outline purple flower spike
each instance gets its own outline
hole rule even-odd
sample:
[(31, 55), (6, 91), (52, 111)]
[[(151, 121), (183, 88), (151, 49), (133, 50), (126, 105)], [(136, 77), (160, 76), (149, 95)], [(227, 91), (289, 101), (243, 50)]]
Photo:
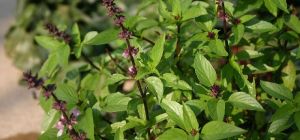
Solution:
[(72, 116), (76, 117), (76, 118), (80, 115), (80, 111), (76, 108), (72, 110)]
[(122, 26), (125, 20), (125, 17), (121, 15), (117, 16), (114, 20), (115, 24), (118, 26)]
[(60, 102), (56, 102), (53, 104), (53, 108), (57, 110), (64, 111), (66, 111), (66, 102), (64, 101), (58, 101)]
[(52, 94), (56, 88), (57, 87), (53, 84), (49, 84), (51, 85), (47, 85), (45, 88), (44, 97), (45, 95), (46, 99), (49, 99)]
[(130, 66), (128, 69), (128, 74), (133, 77), (137, 74), (137, 70), (135, 66)]
[(213, 85), (211, 88), (211, 94), (213, 97), (217, 97), (220, 91), (220, 87), (216, 85)]
[(27, 72), (29, 73), (25, 73), (23, 74), (24, 80), (28, 83), (28, 87), (31, 88), (36, 88), (38, 89), (42, 87), (44, 83), (43, 79), (40, 78), (39, 79), (37, 75), (34, 76), (30, 73), (32, 72)]
[(57, 137), (59, 137), (63, 134), (64, 128), (64, 123), (60, 121), (58, 121), (55, 126), (58, 130)]
[(136, 56), (139, 51), (139, 49), (134, 47), (128, 47), (130, 48), (126, 48), (123, 53), (122, 56), (126, 58), (129, 58), (130, 56), (130, 52), (132, 56)]
[(119, 33), (119, 38), (122, 39), (130, 39), (131, 35), (132, 37), (132, 32), (131, 32), (127, 30), (124, 30)]

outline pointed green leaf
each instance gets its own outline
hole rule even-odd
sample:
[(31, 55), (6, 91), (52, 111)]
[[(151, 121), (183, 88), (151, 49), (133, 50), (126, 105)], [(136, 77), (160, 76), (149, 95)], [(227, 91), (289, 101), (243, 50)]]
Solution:
[(209, 114), (213, 120), (220, 121), (222, 121), (224, 117), (225, 113), (225, 104), (224, 100), (220, 100), (212, 99), (207, 102), (207, 106)]
[(264, 0), (264, 4), (266, 8), (267, 8), (270, 13), (276, 17), (277, 17), (277, 12), (278, 10), (276, 4), (273, 0)]
[(215, 82), (217, 78), (215, 69), (213, 67), (211, 64), (202, 54), (198, 53), (197, 53), (194, 60), (194, 66), (197, 77), (200, 83), (204, 85), (209, 87), (210, 86), (214, 85)]
[(174, 101), (164, 100), (163, 100), (161, 104), (161, 106), (166, 112), (171, 120), (173, 120), (177, 125), (183, 129), (185, 129), (185, 125), (183, 115), (183, 110), (182, 105)]
[(86, 133), (87, 138), (91, 140), (92, 140), (96, 139), (94, 137), (94, 125), (93, 116), (93, 112), (91, 108), (88, 108), (84, 113), (84, 115), (81, 115), (79, 118), (78, 124), (77, 125), (79, 129)]
[(81, 39), (80, 31), (77, 23), (75, 23), (72, 27), (72, 33), (71, 31), (73, 42), (74, 40), (75, 48), (74, 46), (74, 51), (76, 58), (79, 58), (81, 55), (82, 50)]
[(251, 97), (250, 95), (243, 92), (235, 92), (237, 93), (233, 93), (229, 98), (228, 101), (236, 107), (243, 109), (253, 110), (260, 111), (264, 111), (263, 107), (257, 102), (255, 98)]
[(262, 33), (266, 32), (275, 31), (277, 29), (276, 26), (275, 26), (269, 22), (263, 21), (259, 21), (259, 22), (253, 25), (248, 26), (246, 26), (254, 32), (252, 33)]
[(150, 61), (149, 64), (150, 68), (154, 70), (159, 63), (162, 57), (164, 50), (165, 36), (163, 33), (163, 36), (162, 34), (156, 42), (154, 46), (148, 53), (151, 60), (148, 61)]
[(111, 85), (126, 79), (128, 78), (121, 74), (114, 74), (112, 75), (111, 76), (107, 81), (107, 85)]
[(104, 31), (103, 31), (95, 36), (93, 38), (83, 44), (90, 45), (98, 45), (107, 44), (113, 41), (118, 39), (118, 37), (120, 30), (118, 29), (108, 29)]
[(118, 128), (114, 137), (114, 140), (124, 140), (124, 135), (122, 130), (120, 129), (122, 128)]
[(299, 24), (300, 26), (300, 21), (298, 17), (294, 15), (285, 15), (284, 17), (285, 23), (287, 26), (299, 34), (300, 34), (300, 28)]
[(159, 78), (152, 76), (150, 77), (149, 77), (145, 80), (149, 89), (151, 93), (154, 93), (157, 98), (158, 102), (160, 103), (163, 97), (164, 87), (163, 83), (162, 82)]
[(120, 93), (114, 93), (109, 95), (105, 98), (103, 108), (102, 106), (102, 111), (107, 112), (116, 112), (125, 111), (127, 110), (127, 106), (129, 102), (131, 99), (131, 98), (124, 95)]
[(215, 121), (211, 121), (204, 125), (201, 132), (203, 140), (213, 140), (224, 139), (239, 135), (240, 135), (246, 132), (246, 130), (242, 129), (231, 124), (228, 124), (223, 122)]
[(294, 121), (299, 131), (300, 131), (300, 111), (299, 111), (295, 113), (294, 116)]
[(276, 98), (283, 99), (285, 99), (292, 100), (293, 96), (290, 90), (287, 88), (285, 86), (270, 82), (264, 81), (260, 81), (260, 84), (263, 90), (270, 95)]
[(287, 5), (286, 0), (276, 0), (272, 1), (277, 5), (278, 8), (286, 12), (286, 13), (290, 13), (289, 12), (287, 8)]
[(158, 136), (157, 140), (188, 140), (188, 136), (182, 129), (176, 128), (172, 128), (170, 129), (169, 129), (162, 134)]
[(232, 30), (234, 34), (234, 44), (238, 44), (241, 39), (242, 39), (244, 34), (245, 28), (243, 24), (239, 24), (234, 26), (233, 26)]
[(192, 110), (191, 111), (190, 107), (183, 103), (183, 115), (185, 125), (187, 130), (188, 128), (188, 132), (190, 132), (194, 130), (196, 130), (197, 131), (199, 127), (199, 124), (197, 120), (196, 116)]

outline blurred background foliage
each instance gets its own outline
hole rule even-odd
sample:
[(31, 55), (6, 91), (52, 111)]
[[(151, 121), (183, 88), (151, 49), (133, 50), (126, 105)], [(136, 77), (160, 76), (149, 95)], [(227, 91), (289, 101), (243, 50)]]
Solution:
[[(10, 28), (6, 35), (5, 49), (8, 56), (12, 59), (14, 64), (20, 69), (24, 71), (27, 70), (31, 70), (34, 72), (38, 71), (42, 63), (47, 59), (47, 51), (41, 47), (38, 47), (36, 42), (34, 41), (34, 37), (38, 35), (46, 35), (49, 33), (44, 28), (44, 26), (48, 21), (58, 26), (60, 30), (65, 30), (70, 33), (70, 28), (75, 23), (79, 24), (80, 32), (84, 35), (90, 31), (96, 31), (100, 32), (104, 29), (112, 26), (112, 20), (104, 13), (106, 13), (105, 9), (101, 6), (101, 2), (98, 0), (18, 0), (17, 3), (15, 22)], [(135, 8), (129, 8), (134, 7), (140, 3), (134, 0), (126, 0), (119, 3), (128, 13), (135, 13)], [(85, 51), (95, 54), (87, 54), (90, 56), (96, 56), (100, 53), (104, 53), (103, 47), (90, 47)]]

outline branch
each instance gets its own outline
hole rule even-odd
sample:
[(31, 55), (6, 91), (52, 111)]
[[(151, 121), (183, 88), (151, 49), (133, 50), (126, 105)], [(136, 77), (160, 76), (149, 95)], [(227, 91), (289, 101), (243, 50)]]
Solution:
[(82, 53), (82, 55), (85, 61), (86, 61), (94, 68), (99, 71), (102, 70), (91, 61), (93, 60), (90, 60), (88, 56), (84, 53)]
[(155, 43), (151, 40), (145, 37), (139, 36), (141, 35), (133, 34), (133, 36), (141, 39), (147, 42), (152, 45), (155, 45)]
[(113, 62), (122, 72), (126, 73), (126, 70), (119, 65), (119, 63), (117, 63), (116, 59), (112, 57), (111, 53), (106, 47), (105, 49), (106, 51), (109, 56)]

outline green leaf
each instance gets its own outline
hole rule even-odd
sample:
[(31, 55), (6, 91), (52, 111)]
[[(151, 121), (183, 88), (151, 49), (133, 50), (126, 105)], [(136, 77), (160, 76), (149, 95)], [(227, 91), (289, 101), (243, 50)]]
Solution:
[(299, 34), (300, 34), (300, 28), (299, 24), (300, 26), (300, 21), (298, 17), (294, 15), (286, 15), (285, 17), (284, 15), (285, 24), (290, 28)]
[(154, 93), (157, 98), (158, 102), (160, 103), (163, 97), (164, 89), (163, 83), (162, 82), (159, 78), (152, 76), (150, 77), (149, 77), (145, 80), (149, 89), (151, 93)]
[(98, 85), (99, 87), (100, 77), (99, 73), (90, 73), (84, 77), (81, 82), (81, 85), (80, 85), (82, 89), (91, 90), (95, 90), (97, 87)]
[(182, 15), (181, 10), (181, 5), (180, 0), (172, 0), (172, 12), (173, 16), (177, 16), (181, 17), (181, 13)]
[(214, 40), (210, 40), (209, 42), (209, 46), (211, 51), (218, 56), (228, 56), (228, 54), (226, 50), (225, 51), (225, 47), (223, 41), (220, 40), (220, 39), (216, 39)]
[(93, 112), (91, 108), (88, 108), (85, 112), (83, 116), (82, 114), (79, 118), (79, 120), (77, 125), (79, 129), (85, 132), (88, 139), (92, 140), (96, 139), (94, 137), (94, 127), (93, 116)]
[(120, 31), (119, 29), (108, 29), (98, 34), (88, 41), (84, 43), (87, 45), (98, 45), (107, 44), (113, 41), (118, 39), (118, 35)]
[(210, 117), (214, 120), (218, 121), (222, 121), (224, 117), (225, 113), (225, 104), (224, 100), (220, 100), (212, 99), (207, 102), (207, 106)]
[(233, 125), (222, 122), (216, 121), (211, 121), (204, 125), (204, 126), (201, 132), (203, 140), (211, 140), (224, 139), (235, 136), (240, 135), (246, 132), (246, 130), (240, 128)]
[(251, 97), (250, 95), (243, 92), (237, 92), (235, 93), (234, 93), (229, 97), (228, 101), (234, 105), (236, 107), (243, 109), (253, 110), (260, 111), (264, 111), (263, 107), (257, 102), (255, 98)]
[(55, 91), (55, 95), (61, 100), (65, 101), (69, 104), (73, 104), (73, 105), (77, 104), (78, 100), (78, 96), (75, 89), (71, 86), (67, 84), (58, 84), (56, 89)]
[(294, 116), (294, 121), (299, 131), (300, 131), (300, 111), (299, 111), (295, 113)]
[(172, 128), (170, 129), (169, 129), (162, 134), (158, 136), (157, 140), (188, 140), (188, 136), (182, 129), (176, 128)]
[(202, 15), (208, 14), (207, 13), (207, 12), (205, 8), (199, 4), (194, 6), (193, 6), (189, 8), (183, 13), (182, 17), (182, 21), (184, 21), (198, 17)]
[(252, 33), (262, 33), (266, 32), (275, 31), (277, 29), (276, 26), (275, 26), (272, 24), (268, 22), (264, 21), (259, 21), (259, 22), (253, 25), (248, 26), (246, 27), (250, 29), (254, 32)]
[(234, 44), (238, 44), (241, 39), (242, 39), (244, 34), (245, 28), (243, 24), (239, 24), (234, 26), (233, 26), (232, 30), (234, 34)]
[(275, 134), (279, 133), (284, 130), (290, 127), (293, 123), (292, 119), (290, 119), (290, 116), (286, 116), (286, 117), (279, 119), (271, 123), (271, 124), (268, 130), (269, 133)]
[(171, 88), (175, 89), (188, 90), (192, 90), (192, 87), (186, 82), (182, 80), (181, 80), (175, 75), (171, 73), (166, 73), (164, 74), (163, 75), (163, 80), (165, 80), (166, 84), (165, 86), (169, 87), (173, 87)]
[(287, 88), (285, 86), (274, 83), (269, 82), (265, 81), (260, 81), (260, 84), (263, 90), (270, 95), (276, 98), (283, 99), (285, 99), (292, 100), (293, 96), (290, 90)]
[(53, 74), (58, 65), (58, 61), (55, 55), (51, 54), (48, 57), (48, 58), (44, 63), (42, 66), (40, 71), (39, 72), (39, 76), (44, 77), (52, 77)]
[(163, 55), (164, 49), (165, 37), (164, 33), (163, 36), (162, 34), (156, 42), (154, 46), (148, 53), (151, 60), (150, 59), (149, 65), (152, 70), (154, 70), (159, 63)]
[(194, 60), (194, 66), (197, 77), (200, 83), (204, 85), (209, 87), (210, 86), (214, 85), (214, 84), (216, 80), (217, 79), (215, 70), (208, 60), (201, 54), (199, 53), (197, 53)]
[(283, 83), (283, 85), (289, 89), (291, 92), (295, 86), (296, 76), (296, 68), (294, 63), (290, 60), (290, 62), (289, 60), (287, 64), (282, 70), (282, 76), (281, 76)]
[(194, 130), (196, 130), (197, 131), (199, 127), (199, 124), (197, 120), (196, 116), (192, 110), (191, 111), (190, 107), (183, 103), (183, 116), (186, 129), (188, 129), (188, 132), (190, 132)]
[(164, 0), (159, 0), (159, 9), (158, 10), (161, 16), (167, 20), (167, 21), (172, 23), (176, 21), (175, 20), (172, 15), (171, 12), (168, 11), (167, 9), (168, 9), (166, 5), (163, 1)]
[(72, 33), (72, 38), (74, 42), (75, 45), (74, 50), (74, 51), (76, 58), (79, 58), (81, 55), (82, 50), (81, 39), (80, 31), (77, 23), (75, 23), (72, 27), (72, 31), (71, 35)]
[(63, 46), (63, 43), (52, 37), (48, 36), (36, 36), (35, 39), (36, 42), (41, 46), (46, 49), (50, 52), (57, 50), (57, 49), (59, 46)]
[(272, 1), (277, 5), (277, 7), (287, 13), (289, 13), (288, 8), (287, 10), (287, 5), (286, 0), (274, 0), (276, 1)]
[(126, 79), (128, 78), (121, 74), (114, 74), (112, 75), (111, 76), (107, 81), (107, 85), (111, 85)]
[(283, 105), (278, 109), (276, 111), (272, 116), (271, 122), (272, 120), (272, 122), (286, 117), (289, 116), (290, 116), (296, 111), (294, 106), (290, 103), (286, 103), (288, 104)]
[(183, 129), (185, 129), (185, 124), (183, 114), (183, 110), (182, 105), (174, 101), (165, 100), (164, 99), (160, 105), (161, 105), (161, 106), (166, 112), (171, 120), (173, 120), (177, 125)]
[(44, 118), (42, 122), (42, 133), (46, 132), (47, 131), (53, 127), (53, 126), (58, 120), (60, 116), (59, 112), (57, 110), (53, 109), (52, 109), (44, 115)]
[(264, 0), (264, 4), (265, 6), (271, 14), (273, 14), (276, 18), (277, 16), (277, 12), (278, 10), (276, 4), (273, 0)]
[(120, 127), (119, 130), (118, 128), (114, 137), (114, 140), (124, 140), (124, 135), (122, 130), (121, 129)]
[(132, 99), (131, 98), (124, 95), (120, 93), (114, 93), (109, 95), (105, 98), (104, 103), (102, 110), (102, 111), (107, 112), (115, 112), (126, 111), (127, 109), (128, 102)]

